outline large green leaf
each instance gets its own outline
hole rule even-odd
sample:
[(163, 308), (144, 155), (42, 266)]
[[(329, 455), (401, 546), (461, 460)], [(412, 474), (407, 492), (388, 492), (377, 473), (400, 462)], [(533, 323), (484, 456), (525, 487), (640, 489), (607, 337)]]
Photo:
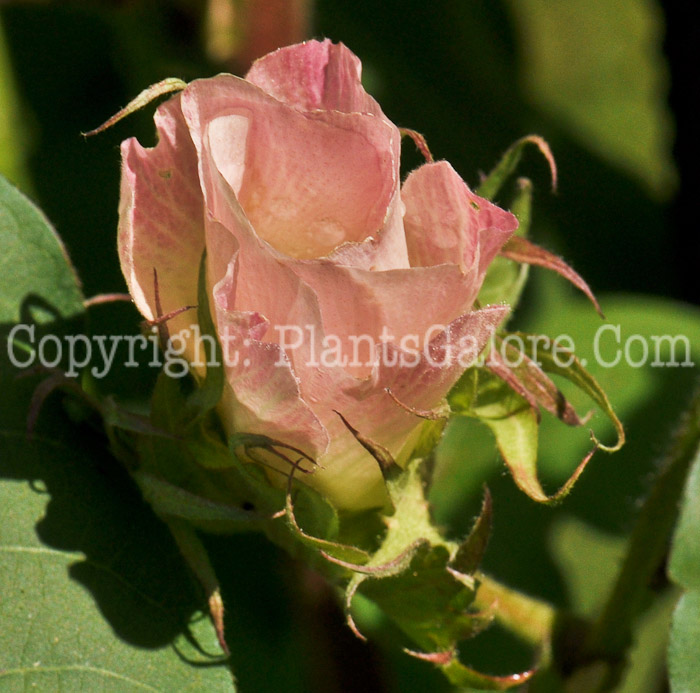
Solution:
[[(681, 513), (675, 533), (669, 568), (670, 573), (674, 581), (688, 589), (700, 591), (700, 449), (698, 449), (691, 471), (686, 484), (685, 493)], [(700, 428), (698, 424), (694, 422), (696, 428)]]
[(672, 693), (691, 693), (700, 689), (700, 591), (694, 590), (682, 596), (675, 610), (672, 625), (668, 656), (671, 689)]
[(688, 590), (681, 598), (674, 613), (668, 655), (671, 690), (675, 693), (684, 693), (700, 689), (700, 451), (699, 451), (687, 482), (680, 518), (675, 534), (669, 568), (670, 574), (673, 580)]
[(2, 290), (0, 294), (0, 321), (15, 321), (20, 319), (22, 308), (36, 304), (55, 316), (70, 317), (83, 311), (79, 284), (61, 242), (42, 213), (5, 179), (0, 176), (0, 275), (2, 279)]
[(222, 662), (213, 628), (201, 611), (204, 604), (167, 530), (142, 501), (128, 477), (108, 453), (103, 439), (87, 426), (77, 427), (66, 415), (57, 396), (49, 400), (30, 441), (24, 428), (37, 377), (20, 378), (6, 355), (7, 338), (15, 320), (38, 321), (36, 338), (50, 333), (60, 337), (80, 329), (82, 298), (78, 284), (58, 238), (42, 214), (6, 182), (0, 179), (0, 245), (3, 281), (0, 302), (0, 338), (4, 349), (0, 362), (0, 569), (0, 686), (3, 691), (37, 690), (167, 691), (233, 691), (233, 676)]
[(662, 96), (666, 79), (662, 57), (663, 34), (656, 3), (639, 0), (622, 0), (612, 3), (601, 0), (570, 0), (560, 3), (543, 0), (518, 0), (509, 4), (518, 24), (522, 49), (521, 82), (536, 106), (556, 119), (558, 124), (609, 161), (622, 167), (658, 193), (667, 193), (674, 180), (674, 172), (671, 160), (671, 124)]
[(43, 434), (27, 444), (22, 431), (3, 430), (0, 440), (3, 458), (0, 485), (0, 589), (3, 595), (0, 604), (0, 688), (4, 691), (40, 690), (163, 691), (233, 691), (231, 673), (221, 663), (217, 642), (209, 621), (197, 609), (202, 605), (169, 535), (138, 498), (121, 474), (95, 464), (93, 455), (66, 436)]

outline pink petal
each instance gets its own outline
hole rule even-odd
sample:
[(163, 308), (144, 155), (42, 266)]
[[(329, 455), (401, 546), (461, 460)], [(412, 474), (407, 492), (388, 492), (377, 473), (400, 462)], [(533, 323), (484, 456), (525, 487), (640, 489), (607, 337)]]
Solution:
[(296, 257), (316, 257), (326, 255), (343, 242), (363, 240), (381, 230), (398, 183), (398, 132), (384, 121), (370, 116), (332, 112), (320, 112), (304, 115), (271, 98), (252, 85), (229, 75), (221, 75), (212, 79), (193, 82), (182, 94), (183, 108), (201, 159), (203, 149), (210, 149), (217, 166), (233, 190), (257, 234), (280, 251)]
[(378, 103), (364, 91), (361, 81), (361, 62), (343, 43), (335, 44), (327, 39), (321, 42), (311, 41), (283, 48), (267, 55), (255, 62), (245, 78), (277, 99), (300, 111), (323, 110), (333, 110), (349, 113), (369, 113), (384, 117)]
[(376, 234), (360, 242), (346, 243), (336, 248), (328, 257), (330, 261), (336, 264), (372, 271), (409, 268), (409, 261), (403, 222), (403, 217), (405, 209), (397, 190), (389, 205), (389, 209), (382, 229)]
[[(380, 361), (376, 377), (376, 384), (382, 392), (389, 386), (397, 399), (407, 406), (420, 410), (431, 410), (439, 404), (467, 367), (472, 364), (510, 310), (507, 305), (487, 307), (477, 311), (472, 311), (456, 319), (435, 335), (421, 355), (420, 362), (414, 366), (401, 366), (400, 350), (390, 346), (386, 357)], [(392, 444), (386, 433), (382, 433), (383, 424), (376, 420), (365, 422), (370, 437), (387, 446)], [(404, 420), (398, 413), (407, 413), (389, 397), (389, 402), (384, 405), (386, 411), (381, 415), (397, 422)], [(388, 436), (395, 436), (402, 426), (387, 425), (386, 430), (391, 432)], [(399, 362), (393, 365), (393, 356), (399, 356)], [(400, 411), (393, 413), (391, 405)], [(359, 389), (370, 387), (365, 383)], [(358, 391), (357, 400), (363, 399)], [(412, 355), (408, 353), (407, 358), (411, 359)]]
[[(471, 361), (476, 357), (508, 313), (508, 306), (490, 306), (481, 310), (467, 313), (454, 321), (433, 338), (429, 352), (432, 363), (423, 355), (414, 366), (391, 363), (400, 357), (400, 350), (390, 345), (369, 379), (362, 381), (333, 373), (324, 380), (329, 389), (326, 393), (317, 392), (320, 404), (314, 409), (329, 431), (331, 445), (321, 460), (322, 467), (307, 481), (336, 502), (353, 507), (353, 503), (362, 503), (361, 507), (377, 506), (385, 499), (381, 474), (377, 463), (353, 437), (333, 410), (339, 411), (360, 433), (386, 448), (396, 457), (421, 420), (398, 405), (386, 391), (387, 386), (403, 404), (416, 409), (432, 409), (440, 403)], [(361, 482), (369, 493), (367, 498), (360, 496), (348, 498), (348, 489), (355, 489), (354, 484)], [(463, 352), (446, 350), (446, 344), (459, 345), (464, 338), (467, 347)], [(413, 355), (404, 353), (407, 359), (414, 359)], [(462, 353), (465, 357), (461, 363), (459, 358)]]
[[(395, 130), (394, 126), (386, 118), (375, 100), (366, 93), (361, 83), (361, 61), (341, 43), (336, 45), (325, 39), (321, 42), (311, 41), (298, 45), (282, 48), (260, 59), (253, 65), (246, 78), (279, 100), (301, 111), (318, 110), (336, 110), (348, 113), (359, 112), (379, 116)], [(360, 242), (343, 244), (333, 251), (331, 258), (334, 262), (371, 270), (396, 269), (409, 266), (402, 222), (403, 208), (396, 194), (390, 205), (390, 209), (381, 232)], [(396, 133), (392, 132), (392, 141), (397, 143)], [(397, 165), (399, 154), (398, 149), (395, 153)]]
[(455, 263), (466, 269), (476, 263), (478, 267), (479, 285), (488, 266), (505, 242), (517, 227), (517, 219), (511, 214), (473, 193), (448, 162), (426, 163), (411, 173), (402, 187), (402, 198), (406, 206), (404, 221), (411, 266), (428, 266), (444, 263)]
[(207, 220), (208, 278), (212, 303), (211, 307), (222, 349), (228, 385), (218, 408), (227, 433), (242, 432), (263, 434), (301, 449), (313, 458), (317, 458), (327, 449), (328, 439), (325, 430), (313, 412), (300, 396), (300, 389), (289, 360), (278, 345), (265, 340), (270, 326), (268, 319), (258, 311), (244, 311), (235, 309), (241, 264), (237, 241), (230, 231), (214, 220)]
[(256, 236), (229, 186), (214, 165), (206, 151), (201, 166), (209, 214), (206, 221), (209, 282), (218, 334), (223, 345), (228, 345), (227, 387), (219, 412), (229, 432), (241, 431), (264, 434), (301, 449), (317, 459), (327, 447), (328, 437), (322, 424), (302, 396), (298, 371), (306, 371), (311, 346), (307, 341), (302, 348), (292, 351), (289, 358), (280, 347), (277, 325), (312, 325), (320, 341), (323, 335), (316, 297), (291, 270), (278, 262), (274, 251)]
[[(118, 243), (121, 266), (130, 292), (139, 310), (148, 319), (156, 318), (154, 268), (157, 273), (160, 297), (163, 314), (197, 303), (197, 283), (199, 264), (204, 247), (203, 206), (202, 193), (198, 186), (197, 162), (196, 153), (180, 109), (180, 95), (162, 103), (155, 116), (159, 142), (154, 148), (143, 148), (134, 137), (122, 143), (123, 168), (122, 173)], [(171, 320), (167, 326), (171, 334), (189, 326), (196, 318), (188, 311)]]
[[(277, 253), (256, 236), (230, 188), (214, 165), (206, 152), (201, 165), (209, 215), (206, 221), (207, 248), (211, 255), (208, 278), (217, 309), (221, 314), (254, 313), (264, 317), (266, 329), (250, 337), (264, 344), (273, 362), (280, 360), (278, 343), (282, 340), (291, 343), (298, 341), (296, 333), (281, 332), (277, 326), (310, 326), (315, 340), (308, 341), (309, 332), (302, 332), (306, 338), (300, 348), (292, 350), (289, 355), (289, 367), (285, 367), (295, 379), (295, 388), (293, 392), (288, 388), (279, 391), (299, 400), (299, 389), (296, 383), (308, 369), (312, 349), (318, 349), (324, 334), (316, 295), (286, 265), (277, 259)], [(218, 328), (221, 335), (223, 327)]]
[(319, 302), (325, 334), (338, 336), (342, 343), (342, 358), (349, 360), (348, 371), (359, 377), (365, 377), (371, 371), (375, 353), (370, 343), (379, 343), (381, 338), (398, 343), (403, 338), (408, 340), (409, 346), (422, 347), (431, 328), (437, 324), (443, 326), (470, 309), (475, 298), (473, 276), (463, 274), (455, 264), (376, 272), (335, 265), (328, 260), (310, 263), (289, 262), (294, 271), (315, 292)]
[[(313, 340), (305, 331), (303, 346), (288, 352), (292, 374), (296, 376), (299, 390), (275, 382), (275, 390), (265, 390), (266, 380), (282, 377), (269, 370), (270, 364), (279, 362), (279, 345), (264, 341), (269, 359), (265, 367), (258, 367), (253, 377), (240, 379), (237, 371), (228, 371), (232, 397), (222, 405), (222, 416), (235, 424), (238, 431), (244, 421), (248, 430), (273, 436), (309, 451), (312, 444), (320, 449), (315, 421), (299, 415), (307, 404), (331, 440), (331, 448), (318, 460), (324, 467), (303, 480), (327, 495), (337, 506), (354, 510), (381, 505), (385, 500), (384, 484), (376, 463), (352, 437), (334, 412), (334, 408), (347, 408), (363, 423), (367, 420), (359, 413), (366, 410), (366, 418), (375, 417), (375, 423), (380, 429), (387, 410), (404, 419), (392, 439), (396, 450), (416, 426), (416, 420), (398, 407), (385, 392), (376, 374), (366, 381), (359, 380), (342, 368), (325, 368), (312, 365), (312, 350), (318, 355), (325, 334), (316, 294), (292, 269), (302, 265), (325, 265), (329, 270), (359, 272), (336, 266), (329, 262), (294, 261), (280, 255), (256, 237), (230, 188), (205, 150), (202, 160), (202, 172), (208, 208), (214, 218), (207, 222), (208, 247), (223, 247), (224, 241), (215, 239), (217, 234), (234, 236), (240, 245), (235, 272), (229, 271), (228, 282), (223, 280), (215, 292), (216, 305), (233, 306), (240, 311), (257, 311), (264, 314), (269, 323), (269, 333), (255, 335), (258, 340), (280, 341), (274, 327), (282, 325), (310, 325), (313, 330)], [(457, 372), (444, 384), (441, 396), (458, 376)], [(283, 424), (278, 424), (281, 410), (269, 409), (274, 406), (284, 407)], [(292, 441), (284, 431), (290, 426), (295, 437)], [(274, 411), (274, 416), (265, 417), (265, 410)], [(461, 276), (457, 268), (450, 268), (457, 276)], [(263, 397), (258, 397), (257, 389), (263, 390)], [(389, 417), (387, 427), (396, 423)], [(424, 268), (428, 273), (440, 269)], [(395, 272), (376, 273), (389, 276)]]
[(221, 418), (229, 434), (236, 432), (259, 433), (301, 449), (314, 459), (318, 459), (328, 447), (328, 436), (317, 417), (300, 396), (300, 389), (289, 362), (279, 345), (261, 341), (268, 328), (268, 321), (260, 313), (226, 310), (224, 306), (231, 293), (235, 278), (235, 257), (231, 263), (231, 270), (215, 285), (213, 293), (217, 327), (226, 366), (227, 386), (219, 406)]

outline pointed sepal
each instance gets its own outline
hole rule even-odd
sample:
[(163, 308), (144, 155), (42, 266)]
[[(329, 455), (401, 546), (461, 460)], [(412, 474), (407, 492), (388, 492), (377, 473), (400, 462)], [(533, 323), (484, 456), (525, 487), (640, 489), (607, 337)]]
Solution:
[(548, 144), (542, 137), (535, 135), (529, 135), (518, 140), (507, 150), (498, 163), (482, 181), (476, 190), (477, 194), (492, 201), (506, 181), (515, 171), (521, 159), (524, 149), (530, 145), (534, 145), (542, 154), (549, 165), (552, 183), (552, 189), (556, 191), (557, 183), (557, 170), (554, 157)]
[(167, 78), (148, 87), (141, 92), (126, 106), (119, 111), (98, 127), (82, 134), (86, 137), (91, 136), (101, 133), (129, 115), (144, 107), (154, 100), (164, 95), (183, 90), (188, 85), (179, 78)]
[(597, 300), (585, 280), (564, 261), (553, 253), (533, 243), (527, 239), (519, 236), (512, 236), (501, 249), (500, 254), (504, 257), (519, 263), (539, 266), (554, 271), (567, 280), (587, 296), (602, 319), (606, 319)]
[(537, 410), (522, 396), (516, 392), (502, 379), (483, 369), (470, 369), (450, 395), (451, 404), (455, 413), (479, 419), (491, 429), (500, 452), (517, 486), (532, 499), (545, 504), (554, 504), (562, 500), (569, 492), (587, 465), (597, 446), (592, 449), (578, 465), (570, 477), (556, 493), (548, 495), (541, 486), (537, 473), (539, 422)]

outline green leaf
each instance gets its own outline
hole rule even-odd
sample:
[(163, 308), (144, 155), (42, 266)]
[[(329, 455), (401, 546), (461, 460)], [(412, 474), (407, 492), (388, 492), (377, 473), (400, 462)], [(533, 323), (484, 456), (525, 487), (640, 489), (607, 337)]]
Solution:
[(570, 426), (578, 426), (582, 423), (575, 410), (552, 381), (547, 377), (539, 366), (516, 347), (505, 339), (498, 338), (494, 341), (496, 347), (490, 353), (487, 368), (505, 382), (512, 389), (527, 400), (531, 407), (539, 413), (539, 407), (543, 408), (551, 414)]
[(669, 574), (676, 583), (684, 587), (687, 591), (681, 598), (675, 610), (672, 623), (668, 655), (671, 689), (673, 693), (683, 693), (700, 689), (700, 446), (686, 483), (680, 518), (674, 536), (669, 566)]
[(673, 616), (668, 654), (668, 664), (671, 689), (671, 693), (691, 693), (700, 689), (700, 591), (692, 590), (682, 596), (676, 608)]
[(538, 110), (563, 130), (617, 168), (622, 168), (657, 193), (668, 194), (674, 183), (675, 173), (672, 161), (672, 118), (661, 92), (666, 88), (668, 70), (663, 57), (662, 10), (658, 3), (623, 0), (613, 3), (572, 0), (562, 4), (545, 0), (518, 0), (508, 2), (518, 27), (522, 60), (519, 64), (521, 87)]
[(529, 408), (528, 402), (521, 396), (516, 393), (502, 380), (485, 369), (480, 367), (473, 367), (466, 371), (448, 395), (448, 401), (453, 412), (462, 415), (473, 416), (482, 420), (493, 419), (501, 419)]
[(477, 583), (472, 576), (462, 571), (472, 569), (483, 552), (490, 524), (490, 505), (487, 499), (473, 531), (461, 546), (444, 540), (433, 526), (425, 499), (421, 460), (413, 460), (406, 471), (388, 482), (395, 512), (387, 521), (388, 530), (381, 546), (362, 569), (350, 580), (346, 592), (349, 626), (361, 637), (349, 612), (356, 592), (376, 603), (381, 609), (421, 650), (405, 649), (407, 654), (438, 666), (452, 683), (482, 690), (505, 690), (521, 684), (529, 678), (532, 672), (500, 677), (483, 674), (466, 666), (459, 661), (456, 647), (458, 642), (476, 635), (488, 627), (497, 614), (495, 610), (477, 611), (473, 609)]
[(41, 433), (31, 445), (20, 430), (3, 431), (1, 438), (0, 489), (0, 622), (4, 623), (0, 639), (0, 688), (5, 691), (36, 690), (172, 691), (234, 691), (231, 674), (223, 663), (209, 618), (204, 617), (190, 578), (164, 526), (145, 508), (119, 470), (99, 469), (89, 448), (78, 443), (79, 438)]
[(516, 412), (500, 418), (487, 418), (482, 420), (491, 430), (494, 435), (500, 452), (511, 473), (516, 484), (533, 499), (543, 501), (547, 500), (547, 496), (544, 492), (537, 478), (538, 423), (535, 411), (528, 407), (523, 399), (524, 407)]
[[(699, 445), (686, 483), (680, 516), (675, 532), (669, 566), (669, 574), (677, 584), (681, 585), (687, 589), (700, 591), (700, 447)], [(695, 426), (696, 432), (700, 432), (700, 422), (688, 422)], [(700, 406), (692, 413), (697, 414)]]
[(537, 418), (535, 412), (528, 408), (501, 419), (484, 419), (495, 436), (499, 450), (510, 471), (517, 486), (531, 498), (541, 503), (552, 504), (558, 503), (569, 493), (589, 462), (595, 449), (587, 454), (581, 461), (565, 483), (552, 496), (545, 493), (538, 479), (538, 462), (537, 443), (538, 439)]
[(426, 419), (420, 424), (415, 433), (404, 446), (397, 456), (396, 461), (401, 468), (405, 467), (411, 459), (420, 458), (430, 459), (440, 441), (449, 417), (449, 409), (445, 405), (445, 411), (444, 418)]
[[(204, 600), (194, 592), (192, 580), (166, 528), (142, 502), (129, 478), (91, 429), (75, 427), (58, 405), (60, 395), (52, 395), (42, 412), (32, 441), (26, 439), (25, 426), (31, 396), (39, 381), (36, 377), (16, 379), (17, 371), (5, 356), (0, 358), (0, 421), (0, 578), (0, 687), (3, 691), (38, 690), (164, 691), (234, 691), (232, 672), (222, 663), (215, 632), (208, 618), (202, 615)], [(3, 293), (0, 299), (0, 338), (5, 345), (13, 321), (19, 318), (40, 321), (43, 334), (65, 335), (76, 327), (64, 318), (81, 316), (82, 299), (78, 283), (59, 240), (42, 214), (4, 180), (0, 179), (0, 249), (3, 265)]]
[[(216, 533), (225, 533), (262, 529), (275, 513), (279, 513), (284, 508), (284, 492), (278, 488), (273, 488), (262, 470), (253, 464), (245, 464), (214, 435), (209, 435), (202, 424), (181, 435), (174, 434), (170, 437), (148, 434), (139, 434), (129, 447), (134, 449), (138, 467), (131, 473), (145, 497), (159, 516), (190, 521), (199, 528)], [(170, 399), (167, 409), (157, 409), (164, 418), (155, 420), (157, 426), (170, 430), (170, 426), (179, 420), (180, 410), (175, 406), (179, 400)], [(161, 381), (167, 385), (173, 384), (173, 380), (163, 375)], [(172, 421), (168, 418), (171, 412), (175, 417)]]
[(6, 180), (0, 176), (0, 275), (3, 279), (3, 289), (0, 295), (0, 321), (12, 322), (21, 320), (25, 322), (34, 321), (44, 323), (60, 317), (69, 318), (82, 312), (82, 297), (79, 284), (62, 243), (45, 217), (26, 197)]
[(456, 646), (459, 641), (472, 637), (489, 626), (495, 615), (494, 609), (478, 612), (472, 609), (477, 583), (473, 576), (462, 571), (473, 569), (485, 546), (490, 524), (490, 503), (487, 499), (473, 531), (462, 545), (445, 540), (433, 525), (426, 500), (422, 467), (424, 460), (414, 459), (404, 472), (387, 480), (388, 490), (395, 510), (393, 515), (386, 518), (387, 531), (379, 548), (365, 565), (357, 568), (346, 589), (346, 604), (349, 626), (362, 638), (349, 611), (356, 592), (372, 600), (423, 651), (405, 650), (411, 656), (430, 662), (441, 669), (454, 684), (475, 686), (482, 690), (504, 690), (524, 682), (530, 674), (501, 677), (487, 676), (464, 666), (457, 657)]
[[(533, 287), (540, 298), (527, 326), (528, 333), (543, 334), (560, 339), (560, 346), (572, 347), (578, 360), (608, 395), (617, 415), (625, 424), (628, 442), (610, 461), (604, 474), (601, 465), (596, 465), (606, 482), (620, 489), (617, 503), (595, 503), (592, 487), (576, 509), (595, 524), (613, 516), (621, 529), (623, 498), (634, 497), (647, 492), (647, 482), (642, 480), (640, 463), (647, 474), (652, 471), (653, 464), (648, 450), (662, 450), (666, 443), (665, 437), (684, 407), (700, 371), (700, 310), (689, 305), (648, 296), (612, 295), (600, 297), (609, 323), (603, 324), (593, 315), (588, 302), (574, 295), (564, 283), (551, 274), (539, 274)], [(569, 429), (545, 418), (543, 422), (541, 467), (549, 477), (561, 479), (568, 475), (567, 465), (589, 445), (588, 432)], [(612, 443), (616, 434), (613, 425), (596, 412), (590, 421), (599, 439)], [(562, 389), (578, 411), (585, 412), (590, 400), (589, 395), (564, 383)], [(611, 489), (607, 488), (601, 498), (610, 498)]]
[(257, 515), (240, 507), (218, 503), (194, 494), (151, 475), (143, 472), (136, 471), (132, 475), (139, 487), (145, 499), (160, 515), (189, 521), (194, 524), (211, 523), (223, 523), (232, 531), (236, 529), (248, 531), (259, 526), (264, 518)]
[(314, 552), (318, 550), (327, 561), (350, 570), (357, 569), (369, 560), (369, 554), (361, 548), (335, 541), (338, 531), (338, 519), (337, 512), (322, 496), (312, 489), (299, 484), (296, 490), (298, 497), (293, 500), (291, 491), (287, 493), (286, 506), (286, 516), (289, 530), (294, 539)]

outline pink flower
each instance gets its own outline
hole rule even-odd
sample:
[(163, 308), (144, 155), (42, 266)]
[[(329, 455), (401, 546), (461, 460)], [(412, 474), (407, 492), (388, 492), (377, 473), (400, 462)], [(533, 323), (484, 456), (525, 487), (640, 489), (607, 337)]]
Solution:
[[(388, 449), (398, 460), (409, 448), (422, 420), (398, 405), (386, 389), (407, 407), (422, 410), (437, 406), (507, 313), (507, 305), (471, 310), (488, 265), (518, 224), (511, 214), (476, 196), (447, 162), (426, 163), (399, 185), (400, 133), (361, 86), (359, 61), (345, 46), (325, 40), (286, 47), (257, 60), (244, 80), (227, 74), (196, 81), (159, 107), (155, 117), (159, 140), (155, 148), (143, 148), (134, 138), (124, 142), (119, 234), (121, 266), (138, 309), (149, 319), (156, 317), (154, 267), (157, 272), (162, 314), (196, 303), (199, 260), (206, 247), (210, 306), (228, 363), (226, 392), (218, 409), (227, 432), (260, 433), (306, 451), (323, 467), (305, 478), (341, 509), (361, 509), (383, 504), (385, 491), (378, 465), (346, 428), (337, 411), (361, 434)], [(168, 323), (170, 335), (190, 326), (192, 312), (182, 313)]]

